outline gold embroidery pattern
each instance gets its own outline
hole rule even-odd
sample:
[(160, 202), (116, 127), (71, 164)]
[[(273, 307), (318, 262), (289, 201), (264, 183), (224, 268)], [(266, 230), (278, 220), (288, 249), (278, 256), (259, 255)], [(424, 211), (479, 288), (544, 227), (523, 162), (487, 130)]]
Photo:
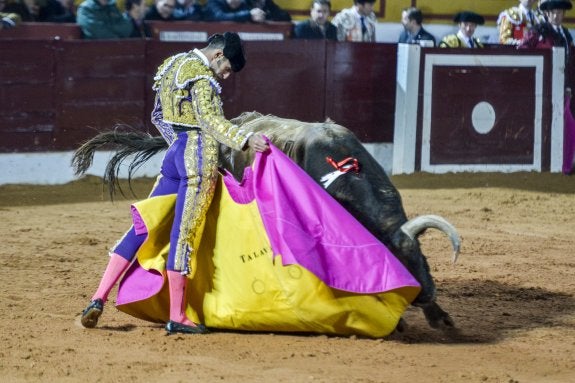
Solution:
[(189, 131), (185, 150), (184, 162), (188, 176), (187, 188), (183, 204), (182, 218), (174, 261), (174, 269), (189, 274), (190, 255), (194, 255), (194, 242), (201, 237), (204, 221), (213, 196), (217, 180), (218, 142), (209, 136), (196, 131)]
[(155, 78), (154, 88), (158, 93), (162, 105), (163, 119), (167, 123), (191, 127), (199, 127), (220, 142), (237, 150), (243, 149), (251, 133), (245, 131), (236, 125), (232, 124), (223, 116), (222, 103), (219, 93), (221, 90), (218, 83), (213, 76), (213, 72), (192, 51), (187, 54), (180, 54), (167, 59), (160, 68)]

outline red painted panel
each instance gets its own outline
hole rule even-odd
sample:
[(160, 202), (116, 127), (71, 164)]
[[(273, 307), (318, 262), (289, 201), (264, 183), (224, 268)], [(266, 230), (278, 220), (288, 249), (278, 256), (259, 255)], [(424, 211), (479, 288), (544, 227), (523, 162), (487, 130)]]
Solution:
[(44, 41), (26, 41), (0, 40), (0, 85), (8, 84), (48, 82), (53, 81), (54, 69), (54, 47), (52, 43)]
[(0, 152), (6, 153), (17, 152), (27, 152), (46, 151), (52, 148), (53, 137), (51, 132), (2, 132), (0, 134)]
[(0, 40), (0, 151), (4, 152), (25, 151), (32, 151), (39, 147), (46, 147), (50, 145), (52, 134), (55, 128), (54, 117), (57, 113), (54, 101), (55, 69), (55, 58), (53, 44), (45, 41), (26, 41)]
[(58, 58), (58, 65), (62, 75), (74, 78), (81, 77), (107, 78), (117, 76), (125, 77), (134, 74), (142, 74), (145, 67), (145, 40), (138, 40), (131, 39), (127, 40), (87, 41), (70, 41), (62, 42), (63, 49)]
[(17, 28), (3, 29), (0, 35), (0, 39), (37, 40), (47, 40), (51, 39), (55, 40), (59, 40), (82, 39), (82, 34), (79, 25), (72, 23), (23, 22), (19, 24)]
[[(432, 93), (431, 159), (431, 164), (491, 164), (500, 165), (533, 163), (534, 115), (532, 111), (535, 106), (534, 89), (534, 72), (533, 68), (515, 67), (471, 67), (478, 77), (472, 80), (460, 76), (450, 77), (444, 72), (441, 79), (434, 78), (432, 89), (423, 89), (423, 80), (426, 54), (458, 55), (469, 53), (467, 49), (450, 49), (431, 48), (423, 50), (420, 69), (420, 87), (416, 143), (415, 170), (421, 170), (421, 161), (423, 118), (423, 93)], [(551, 51), (544, 49), (527, 49), (518, 51), (510, 47), (493, 45), (488, 49), (472, 52), (476, 55), (490, 55), (539, 56), (543, 58), (543, 79), (541, 117), (541, 167), (543, 171), (549, 171), (551, 159), (551, 100), (552, 71)], [(482, 98), (487, 98), (498, 104), (496, 108), (497, 119), (492, 132), (487, 135), (478, 134), (470, 125), (470, 115), (461, 110), (474, 107), (473, 100), (477, 101)], [(497, 77), (497, 82), (491, 78), (491, 72)], [(475, 147), (476, 136), (479, 136), (478, 147)], [(509, 146), (504, 148), (501, 142), (505, 143)], [(438, 73), (449, 68), (441, 68)], [(460, 139), (460, 135), (465, 135), (465, 139)], [(531, 87), (525, 82), (531, 82)]]
[(178, 21), (177, 23), (160, 21), (145, 21), (149, 26), (152, 33), (152, 37), (157, 39), (160, 38), (160, 32), (187, 32), (192, 31), (199, 32), (203, 32), (208, 36), (217, 33), (224, 33), (228, 31), (268, 34), (271, 33), (284, 35), (284, 39), (290, 38), (293, 27), (292, 22), (269, 22), (262, 24), (227, 22), (208, 22), (186, 21)]
[[(54, 89), (53, 81), (36, 81), (38, 82), (1, 84), (0, 89), (0, 99), (3, 101), (0, 104), (0, 113), (4, 115), (23, 113), (29, 113), (33, 111), (40, 111), (44, 112), (49, 111), (54, 114), (56, 113), (53, 99)], [(0, 118), (0, 131), (3, 125)]]
[(273, 42), (246, 42), (247, 63), (245, 68), (231, 79), (223, 82), (223, 94), (226, 116), (233, 117), (244, 111), (256, 111), (266, 114), (272, 114), (282, 117), (299, 119), (305, 121), (323, 121), (326, 117), (324, 113), (325, 73), (325, 41), (293, 40), (281, 43)]
[[(533, 157), (535, 106), (535, 68), (509, 67), (484, 67), (436, 66), (433, 70), (433, 79), (430, 164), (434, 165), (439, 164), (531, 164), (535, 161)], [(481, 102), (488, 102), (495, 109), (495, 124), (489, 132), (482, 134), (475, 129), (471, 118), (474, 107)]]
[(128, 41), (78, 41), (62, 42), (63, 49), (59, 54), (57, 100), (59, 113), (56, 118), (57, 129), (54, 135), (54, 146), (61, 150), (75, 148), (81, 142), (94, 135), (96, 130), (109, 129), (119, 123), (140, 127), (145, 117), (146, 77), (146, 45), (144, 40), (130, 40)]
[(395, 83), (397, 59), (397, 44), (349, 43), (331, 43), (328, 47), (327, 57), (326, 92), (326, 114), (336, 122), (352, 130), (363, 142), (391, 142), (393, 138), (393, 132), (395, 108)]

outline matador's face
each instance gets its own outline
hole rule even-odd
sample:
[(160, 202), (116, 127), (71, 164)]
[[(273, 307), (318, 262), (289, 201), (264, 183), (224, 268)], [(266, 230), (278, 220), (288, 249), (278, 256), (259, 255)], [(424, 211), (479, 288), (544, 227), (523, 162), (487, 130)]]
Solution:
[(210, 68), (214, 73), (218, 79), (223, 80), (227, 79), (231, 75), (232, 71), (231, 62), (222, 54), (214, 57), (210, 63)]

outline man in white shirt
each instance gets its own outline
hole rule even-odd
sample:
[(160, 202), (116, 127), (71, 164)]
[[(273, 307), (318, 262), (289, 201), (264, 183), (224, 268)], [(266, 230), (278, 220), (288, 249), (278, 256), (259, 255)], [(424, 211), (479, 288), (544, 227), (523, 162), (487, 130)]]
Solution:
[(455, 34), (448, 35), (443, 38), (439, 44), (439, 47), (444, 48), (483, 48), (483, 45), (480, 40), (474, 37), (474, 35), (477, 25), (481, 25), (484, 24), (484, 18), (479, 14), (469, 11), (464, 11), (455, 15), (454, 20), (459, 26), (459, 31)]
[(377, 21), (374, 11), (373, 11), (376, 0), (354, 0), (353, 7), (341, 10), (333, 19), (332, 22), (338, 29), (338, 41), (369, 42), (375, 42), (375, 25)]

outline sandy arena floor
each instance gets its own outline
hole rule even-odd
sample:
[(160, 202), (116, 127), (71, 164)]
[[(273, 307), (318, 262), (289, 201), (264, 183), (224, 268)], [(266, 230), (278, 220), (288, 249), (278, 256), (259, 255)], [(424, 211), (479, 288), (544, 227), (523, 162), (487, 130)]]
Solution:
[[(0, 382), (319, 382), (340, 383), (371, 382), (575, 382), (575, 176), (540, 174), (520, 174), (430, 175), (420, 174), (393, 178), (403, 197), (407, 215), (440, 214), (452, 222), (462, 235), (462, 254), (457, 265), (450, 264), (451, 251), (449, 241), (437, 231), (428, 231), (421, 240), (439, 289), (438, 302), (453, 315), (458, 330), (443, 332), (428, 328), (420, 311), (412, 308), (404, 315), (409, 325), (407, 332), (380, 340), (310, 335), (217, 332), (204, 336), (166, 336), (161, 326), (137, 320), (108, 305), (97, 329), (87, 330), (80, 326), (78, 317), (96, 287), (107, 261), (107, 250), (129, 225), (129, 200), (121, 198), (112, 204), (106, 197), (99, 179), (89, 178), (68, 185), (47, 187), (12, 185), (0, 187), (0, 234), (3, 245), (0, 249)], [(142, 198), (151, 185), (150, 179), (135, 182), (136, 193)]]

